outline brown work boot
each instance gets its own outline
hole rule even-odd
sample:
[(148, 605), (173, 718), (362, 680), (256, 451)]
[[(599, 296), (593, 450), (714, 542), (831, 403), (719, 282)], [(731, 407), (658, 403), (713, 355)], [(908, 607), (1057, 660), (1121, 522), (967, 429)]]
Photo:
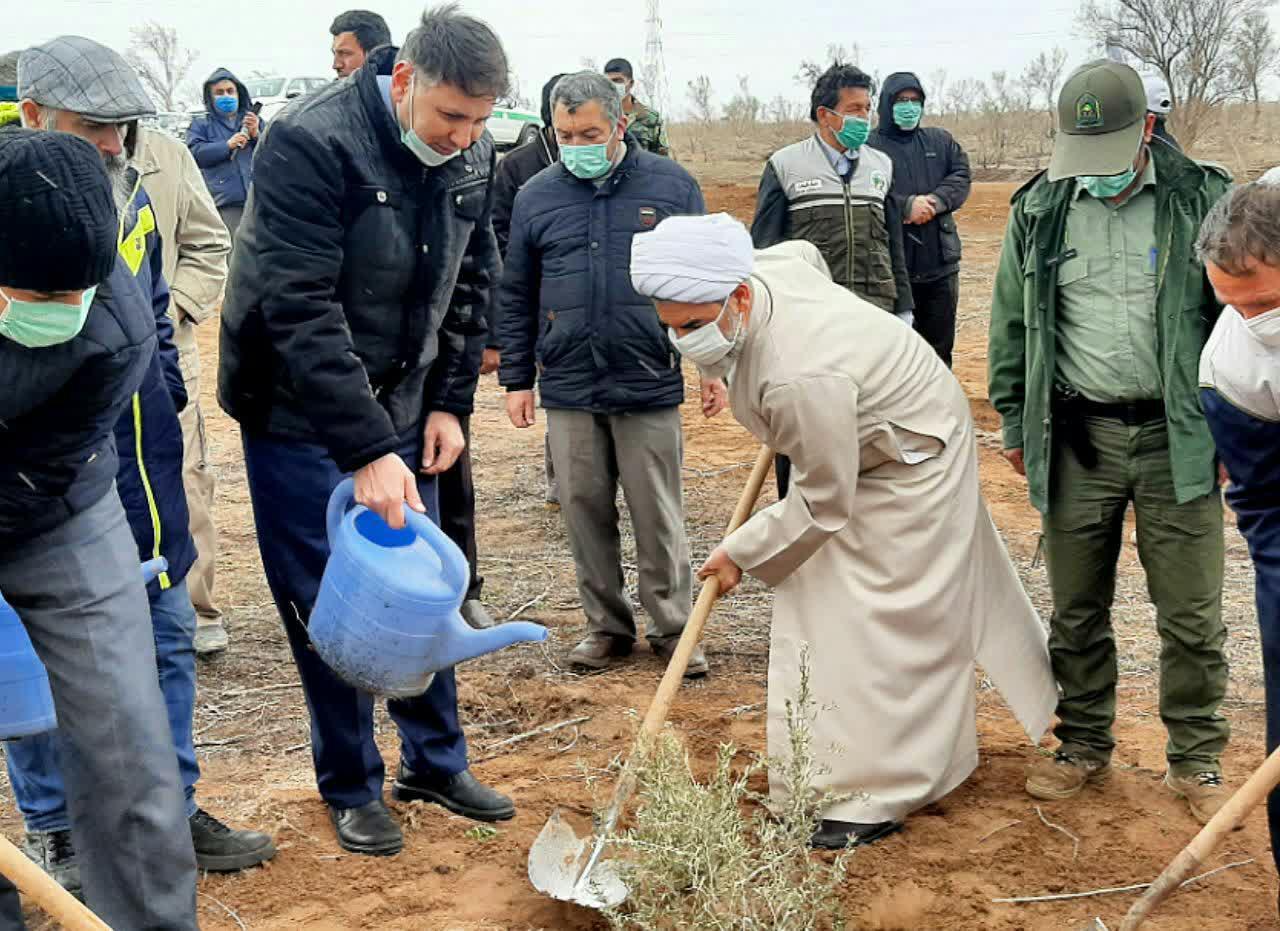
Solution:
[[(695, 646), (684, 673), (684, 679), (695, 679), (705, 677), (709, 671), (709, 665), (701, 646)], [(651, 651), (666, 663), (670, 663), (679, 642), (679, 637), (675, 637), (659, 641), (651, 641)]]
[(1085, 759), (1059, 750), (1053, 757), (1039, 760), (1029, 767), (1025, 790), (1034, 798), (1045, 800), (1062, 800), (1072, 798), (1079, 794), (1087, 784), (1105, 777), (1110, 771), (1110, 763)]
[(574, 648), (568, 659), (572, 665), (594, 670), (606, 669), (613, 658), (629, 656), (632, 651), (632, 643), (630, 639), (599, 632), (591, 632)]
[(1231, 796), (1219, 772), (1206, 771), (1178, 777), (1171, 771), (1166, 774), (1165, 785), (1179, 797), (1186, 800), (1193, 816), (1202, 824), (1206, 824), (1225, 804)]

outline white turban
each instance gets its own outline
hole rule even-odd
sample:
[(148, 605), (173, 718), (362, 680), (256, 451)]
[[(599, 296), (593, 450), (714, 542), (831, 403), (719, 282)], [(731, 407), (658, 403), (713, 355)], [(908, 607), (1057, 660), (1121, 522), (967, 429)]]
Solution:
[(727, 213), (704, 216), (677, 216), (666, 219), (654, 231), (637, 235), (633, 238), (630, 272), (633, 286), (638, 293), (651, 299), (687, 303), (709, 303), (722, 301), (752, 273), (754, 262), (753, 243), (745, 227)]
[(1265, 185), (1271, 186), (1280, 187), (1280, 165), (1270, 169), (1259, 178), (1259, 182)]

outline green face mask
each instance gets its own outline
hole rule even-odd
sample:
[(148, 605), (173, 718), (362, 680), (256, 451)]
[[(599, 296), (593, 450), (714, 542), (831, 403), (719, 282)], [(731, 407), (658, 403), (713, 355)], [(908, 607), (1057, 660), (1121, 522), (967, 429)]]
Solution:
[(44, 348), (68, 342), (76, 337), (82, 330), (97, 290), (96, 286), (85, 291), (79, 304), (73, 305), (51, 302), (33, 302), (17, 300), (0, 289), (0, 293), (8, 302), (7, 308), (0, 316), (0, 335), (28, 348)]
[(612, 163), (607, 151), (607, 143), (589, 145), (560, 145), (561, 158), (569, 172), (582, 180), (592, 180), (600, 178), (610, 170)]
[(923, 103), (916, 101), (901, 101), (894, 104), (892, 109), (894, 121), (899, 128), (905, 131), (914, 130), (920, 123), (923, 112)]
[(1082, 176), (1078, 179), (1082, 186), (1094, 197), (1100, 199), (1114, 198), (1130, 187), (1137, 175), (1137, 171), (1133, 166), (1122, 174), (1111, 176)]
[(854, 116), (844, 116), (842, 128), (835, 134), (837, 138), (848, 150), (856, 151), (867, 141), (870, 131), (870, 120), (864, 117)]

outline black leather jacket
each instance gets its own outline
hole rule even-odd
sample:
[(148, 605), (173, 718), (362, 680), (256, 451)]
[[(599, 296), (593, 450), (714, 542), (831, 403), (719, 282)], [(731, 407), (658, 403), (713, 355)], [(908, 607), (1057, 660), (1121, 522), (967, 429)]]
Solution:
[(489, 135), (441, 167), (425, 169), (400, 141), (401, 132), (378, 83), (379, 72), (389, 74), (394, 48), (372, 57), (358, 73), (294, 104), (275, 120), (259, 145), (253, 186), (238, 237), (222, 318), (219, 402), (249, 432), (322, 444), (343, 471), (353, 471), (398, 448), (399, 438), (435, 410), (470, 414), (485, 340), (487, 305), (501, 267), (490, 217), (495, 150)]

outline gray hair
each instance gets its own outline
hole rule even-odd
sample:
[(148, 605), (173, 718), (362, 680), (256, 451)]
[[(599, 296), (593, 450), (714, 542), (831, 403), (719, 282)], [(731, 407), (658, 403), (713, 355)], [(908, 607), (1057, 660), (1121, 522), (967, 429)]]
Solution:
[(1197, 254), (1202, 261), (1211, 262), (1233, 276), (1246, 274), (1251, 259), (1270, 266), (1280, 266), (1280, 179), (1265, 179), (1235, 188), (1216, 203), (1203, 222), (1196, 245)]
[(18, 61), (21, 56), (21, 51), (13, 51), (0, 56), (0, 86), (17, 86), (17, 75)]
[(614, 125), (620, 121), (623, 115), (622, 100), (614, 87), (614, 83), (602, 74), (592, 71), (582, 71), (564, 76), (556, 84), (551, 96), (551, 108), (553, 113), (558, 106), (563, 104), (570, 113), (575, 113), (580, 107), (594, 100), (600, 104), (610, 124)]
[(432, 84), (445, 83), (455, 86), (471, 97), (502, 97), (511, 90), (508, 59), (498, 36), (486, 23), (461, 13), (457, 3), (447, 3), (425, 12), (418, 27), (410, 32), (399, 52), (398, 60), (408, 61)]

